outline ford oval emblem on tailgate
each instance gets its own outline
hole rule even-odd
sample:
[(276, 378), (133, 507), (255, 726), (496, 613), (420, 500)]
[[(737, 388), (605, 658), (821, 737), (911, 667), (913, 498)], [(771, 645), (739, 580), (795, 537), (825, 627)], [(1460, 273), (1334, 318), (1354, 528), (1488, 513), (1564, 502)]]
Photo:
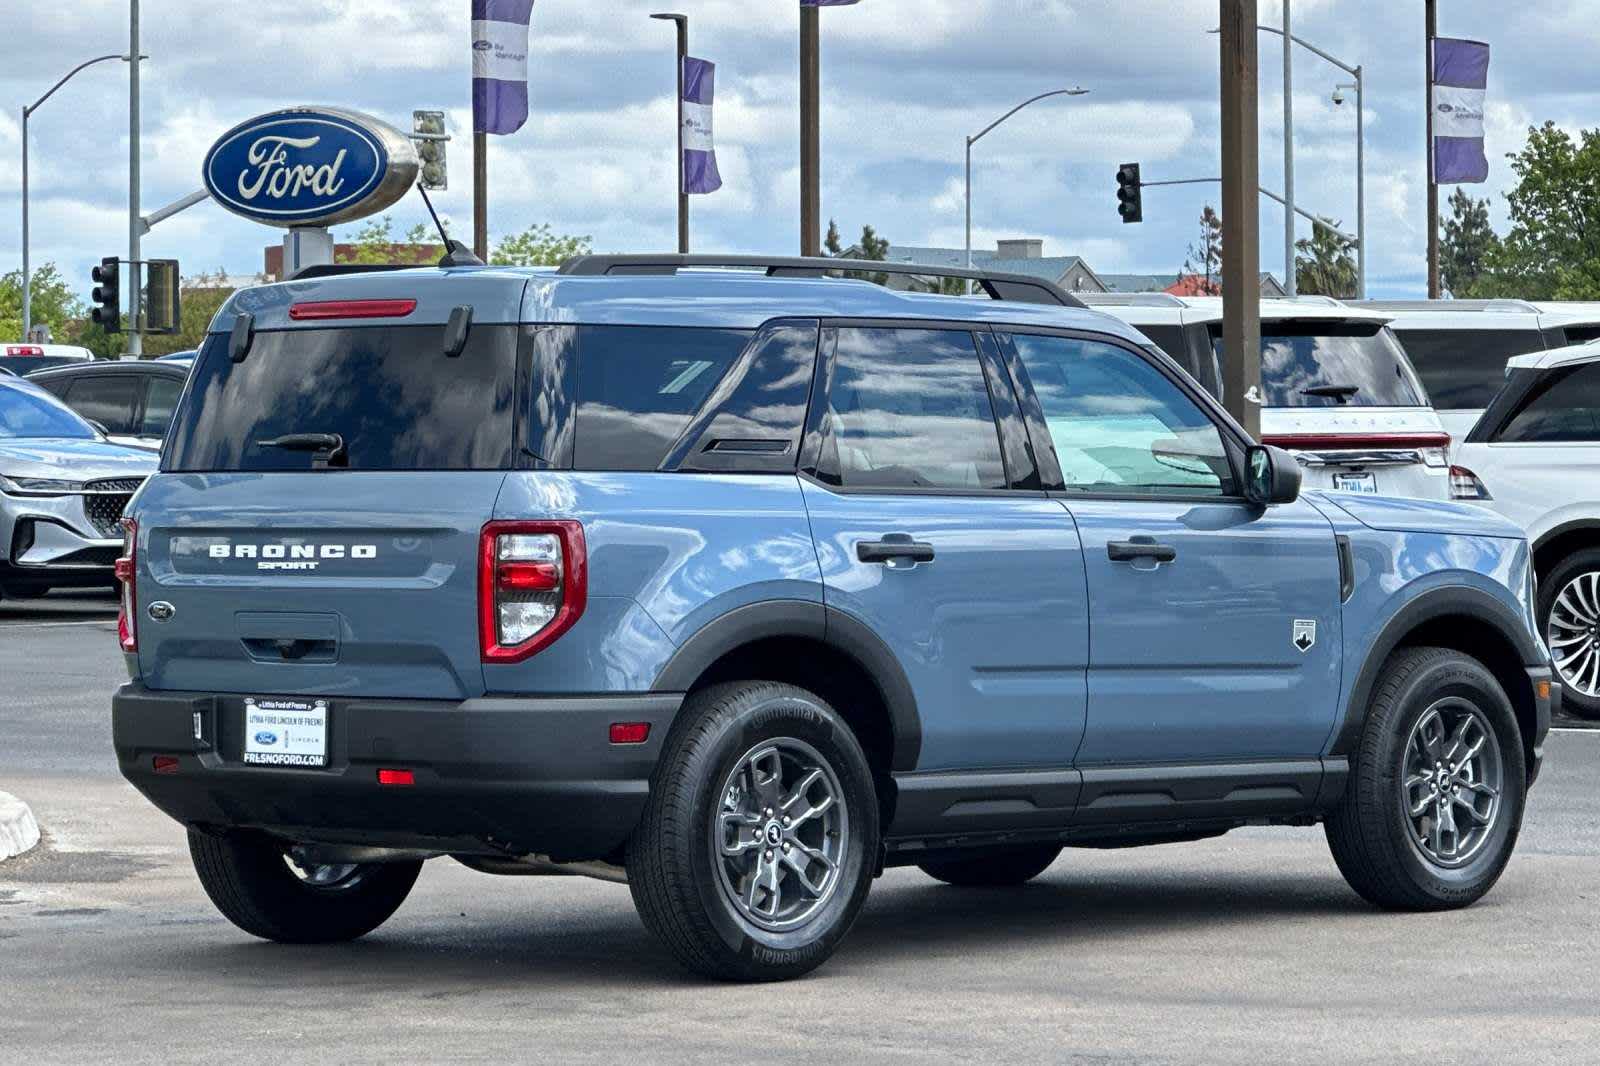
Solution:
[(148, 606), (147, 611), (150, 618), (157, 622), (166, 622), (175, 616), (175, 608), (171, 603), (164, 601), (155, 601)]

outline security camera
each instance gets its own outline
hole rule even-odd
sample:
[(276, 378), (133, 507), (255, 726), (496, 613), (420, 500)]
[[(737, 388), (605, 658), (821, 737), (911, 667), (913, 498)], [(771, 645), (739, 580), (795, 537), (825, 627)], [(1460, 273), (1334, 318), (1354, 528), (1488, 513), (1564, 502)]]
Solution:
[(1332, 101), (1335, 106), (1342, 106), (1345, 101), (1345, 96), (1342, 88), (1336, 88), (1333, 92), (1331, 97)]

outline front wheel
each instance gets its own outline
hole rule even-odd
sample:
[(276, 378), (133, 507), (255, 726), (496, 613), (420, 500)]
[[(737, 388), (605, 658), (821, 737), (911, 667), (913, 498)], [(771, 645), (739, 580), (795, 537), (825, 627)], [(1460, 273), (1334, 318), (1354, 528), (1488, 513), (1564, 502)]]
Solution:
[(1555, 567), (1541, 583), (1538, 611), (1547, 645), (1564, 688), (1562, 705), (1565, 710), (1585, 719), (1600, 720), (1600, 548), (1575, 552)]
[(789, 685), (755, 682), (717, 686), (693, 695), (686, 703), (663, 752), (643, 819), (629, 846), (627, 863), (631, 893), (643, 922), (688, 970), (727, 980), (768, 981), (798, 977), (826, 961), (853, 924), (870, 887), (878, 844), (878, 810), (873, 778), (862, 748), (844, 720), (817, 695)]
[(295, 861), (282, 843), (252, 832), (211, 835), (191, 828), (188, 837), (193, 864), (205, 891), (219, 911), (241, 930), (262, 939), (299, 944), (342, 942), (358, 938), (382, 925), (402, 905), (420, 872), (421, 862), (356, 865), (303, 865)]
[(1351, 886), (1373, 905), (1395, 910), (1441, 910), (1469, 906), (1489, 891), (1508, 863), (1520, 831), (1527, 786), (1520, 732), (1511, 704), (1493, 675), (1478, 661), (1450, 649), (1414, 648), (1395, 653), (1379, 678), (1343, 799), (1326, 821), (1326, 833), (1335, 861)]

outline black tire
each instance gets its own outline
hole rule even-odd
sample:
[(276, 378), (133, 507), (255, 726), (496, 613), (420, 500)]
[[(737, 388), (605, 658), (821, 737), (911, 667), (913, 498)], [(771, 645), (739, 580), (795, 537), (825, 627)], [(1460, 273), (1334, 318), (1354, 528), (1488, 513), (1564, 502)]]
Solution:
[[(1373, 905), (1391, 910), (1428, 911), (1461, 908), (1476, 902), (1496, 883), (1512, 855), (1521, 827), (1527, 782), (1521, 735), (1512, 706), (1494, 676), (1479, 662), (1452, 649), (1412, 648), (1394, 653), (1378, 679), (1344, 796), (1325, 822), (1326, 836), (1339, 869), (1354, 890)], [(1498, 805), (1479, 845), (1462, 855), (1460, 866), (1434, 861), (1420, 842), (1408, 810), (1413, 796), (1405, 781), (1407, 753), (1414, 731), (1442, 700), (1457, 712), (1474, 708), (1493, 735), (1499, 767)], [(1422, 803), (1448, 802), (1423, 797)]]
[(964, 887), (1000, 887), (1021, 885), (1040, 875), (1051, 866), (1062, 851), (1062, 845), (1046, 843), (1009, 848), (1003, 851), (990, 851), (970, 857), (933, 861), (919, 864), (919, 868), (933, 878), (952, 885)]
[[(1582, 575), (1600, 573), (1600, 549), (1586, 549), (1567, 556), (1540, 580), (1540, 588), (1537, 607), (1540, 630), (1549, 645), (1556, 638), (1552, 632), (1551, 617), (1558, 596), (1575, 579)], [(1600, 720), (1600, 696), (1591, 696), (1578, 689), (1569, 679), (1561, 675), (1558, 679), (1563, 683), (1562, 709), (1575, 716), (1588, 720)], [(1552, 645), (1553, 652), (1561, 650)]]
[[(683, 966), (695, 973), (722, 980), (775, 981), (799, 977), (826, 961), (846, 935), (864, 903), (874, 874), (879, 844), (878, 805), (872, 772), (859, 742), (843, 719), (817, 695), (784, 683), (750, 682), (714, 686), (690, 696), (673, 727), (654, 775), (645, 815), (628, 848), (629, 887), (641, 919)], [(755, 789), (744, 790), (734, 774), (766, 747), (789, 744), (809, 749), (833, 776), (827, 787), (839, 789), (833, 815), (805, 831), (833, 826), (819, 847), (838, 849), (832, 869), (820, 879), (829, 887), (810, 901), (815, 913), (798, 915), (788, 928), (765, 928), (735, 901), (735, 887), (713, 834), (727, 829), (722, 814), (747, 802), (762, 806)], [(773, 860), (761, 827), (752, 825), (749, 847)], [(774, 867), (793, 893), (793, 878), (780, 857)], [(756, 811), (751, 819), (767, 818), (765, 830), (774, 829), (771, 815)], [(735, 826), (736, 843), (744, 840), (745, 827)], [(761, 855), (753, 853), (748, 859), (759, 866)], [(743, 885), (756, 882), (753, 870)], [(778, 894), (767, 897), (776, 909)]]
[(384, 923), (403, 904), (420, 872), (421, 862), (362, 865), (332, 887), (315, 887), (293, 873), (285, 859), (284, 845), (252, 832), (211, 835), (190, 828), (188, 836), (193, 865), (208, 896), (225, 917), (243, 931), (257, 937), (283, 943), (306, 944), (342, 942), (359, 938)]

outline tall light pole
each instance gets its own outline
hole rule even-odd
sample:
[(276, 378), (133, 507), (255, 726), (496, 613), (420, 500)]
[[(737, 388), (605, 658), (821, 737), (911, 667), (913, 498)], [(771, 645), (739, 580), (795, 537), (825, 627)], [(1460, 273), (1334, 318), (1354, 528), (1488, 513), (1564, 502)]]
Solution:
[(688, 15), (674, 13), (659, 13), (649, 16), (653, 19), (675, 22), (677, 31), (677, 98), (676, 103), (677, 125), (677, 177), (679, 253), (688, 254), (690, 250), (689, 219), (689, 199), (685, 182), (684, 133), (684, 110), (685, 64), (688, 53)]
[(799, 57), (801, 81), (800, 121), (801, 201), (801, 256), (818, 257), (821, 251), (820, 164), (820, 19), (818, 6), (803, 4), (800, 10), (800, 34)]
[[(129, 306), (128, 354), (136, 358), (142, 354), (142, 308), (140, 252), (141, 230), (141, 135), (140, 62), (137, 57), (130, 64), (129, 260), (128, 278)], [(130, 37), (129, 56), (140, 57), (140, 0), (130, 0)]]
[(31, 312), (30, 214), (29, 201), (29, 142), (28, 127), (30, 116), (67, 82), (82, 70), (97, 63), (120, 59), (127, 62), (127, 55), (107, 54), (85, 61), (72, 69), (31, 105), (25, 105), (21, 112), (21, 166), (23, 290), (22, 306), (23, 330), (21, 340), (27, 341), (32, 327)]
[(1223, 400), (1227, 410), (1251, 436), (1259, 435), (1261, 403), (1260, 390), (1259, 179), (1259, 149), (1257, 0), (1219, 0), (1220, 28), (1220, 66), (1223, 250)]
[(1037, 95), (1015, 106), (976, 134), (966, 138), (966, 159), (965, 163), (966, 183), (965, 208), (966, 218), (966, 249), (965, 262), (968, 269), (972, 268), (972, 148), (978, 141), (1023, 109), (1039, 101), (1056, 96), (1079, 96), (1088, 94), (1090, 90), (1078, 87), (1067, 89), (1057, 89)]
[(1283, 72), (1284, 144), (1285, 256), (1285, 292), (1290, 297), (1297, 295), (1297, 284), (1295, 250), (1295, 209), (1293, 111), (1293, 51), (1291, 43), (1294, 39), (1291, 30), (1291, 0), (1282, 0)]

